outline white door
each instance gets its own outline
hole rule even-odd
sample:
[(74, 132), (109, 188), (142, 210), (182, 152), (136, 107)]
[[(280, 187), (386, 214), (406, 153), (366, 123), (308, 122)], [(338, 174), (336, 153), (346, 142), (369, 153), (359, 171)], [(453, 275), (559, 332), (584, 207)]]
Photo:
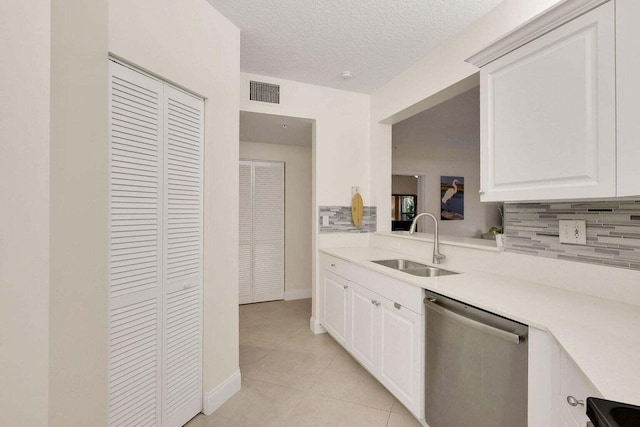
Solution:
[(202, 367), (201, 352), (202, 332), (201, 328), (202, 306), (202, 181), (203, 101), (166, 85), (164, 95), (165, 102), (164, 163), (164, 264), (163, 303), (164, 315), (163, 366), (163, 426), (181, 426), (202, 410)]
[(201, 163), (203, 107), (202, 100), (194, 98), (127, 67), (111, 62), (109, 95), (110, 161), (110, 294), (109, 417), (109, 424), (116, 426), (137, 426), (142, 425), (181, 426), (201, 410), (201, 222)]
[(110, 242), (109, 329), (109, 426), (161, 425), (162, 266), (162, 138), (163, 128), (162, 99), (163, 89), (162, 84), (127, 68), (111, 63), (109, 123), (110, 127)]
[(329, 271), (325, 270), (323, 273), (323, 325), (338, 343), (347, 348), (350, 348), (347, 344), (348, 308), (349, 282), (345, 279)]
[(357, 360), (366, 368), (375, 375), (377, 375), (378, 363), (378, 341), (380, 314), (381, 297), (374, 293), (354, 283), (351, 283), (351, 343), (352, 353)]
[(240, 161), (240, 168), (240, 303), (248, 303), (284, 299), (284, 162)]
[(239, 300), (240, 304), (249, 303), (253, 302), (252, 293), (252, 236), (253, 224), (252, 220), (253, 204), (252, 188), (253, 176), (253, 169), (250, 163), (240, 162), (239, 189), (239, 288)]
[(425, 380), (416, 372), (422, 372), (421, 365), (422, 354), (421, 345), (423, 339), (421, 332), (422, 316), (383, 297), (381, 306), (380, 339), (380, 381), (414, 414), (421, 416), (421, 383)]

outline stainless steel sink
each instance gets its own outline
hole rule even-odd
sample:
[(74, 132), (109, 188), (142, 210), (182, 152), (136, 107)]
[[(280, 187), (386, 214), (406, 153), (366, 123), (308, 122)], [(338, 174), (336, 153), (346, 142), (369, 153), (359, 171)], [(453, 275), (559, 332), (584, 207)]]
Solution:
[(417, 276), (428, 277), (434, 277), (458, 274), (458, 273), (430, 266), (420, 263), (403, 259), (391, 259), (387, 260), (374, 260), (373, 262), (386, 267)]

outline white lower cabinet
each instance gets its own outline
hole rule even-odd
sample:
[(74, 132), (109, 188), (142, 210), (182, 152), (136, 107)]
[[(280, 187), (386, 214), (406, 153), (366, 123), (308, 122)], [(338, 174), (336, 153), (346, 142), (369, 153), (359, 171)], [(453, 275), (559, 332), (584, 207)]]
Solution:
[(378, 295), (359, 285), (352, 284), (351, 291), (351, 305), (350, 309), (351, 319), (351, 351), (354, 357), (367, 369), (373, 374), (377, 376), (379, 373), (379, 360), (380, 312), (379, 308), (382, 298)]
[(587, 397), (602, 397), (600, 394), (582, 372), (568, 356), (565, 352), (561, 351), (560, 354), (560, 418), (562, 427), (584, 427), (589, 420), (586, 414), (586, 401)]
[(347, 315), (349, 291), (348, 293), (349, 282), (345, 279), (327, 270), (323, 276), (323, 283), (322, 290), (324, 303), (323, 306), (323, 326), (341, 346), (347, 347), (348, 329)]
[[(423, 410), (424, 394), (424, 347), (423, 343), (424, 329), (424, 316), (406, 307), (421, 307), (422, 290), (412, 285), (403, 283), (369, 271), (364, 273), (361, 267), (349, 264), (326, 255), (321, 255), (321, 324), (347, 351), (380, 382), (415, 416), (420, 419), (424, 418)], [(335, 274), (337, 270), (341, 275)]]
[(570, 358), (566, 352), (562, 349), (551, 335), (543, 331), (530, 327), (529, 332), (529, 426), (585, 427), (589, 420), (586, 414), (586, 397), (602, 397), (601, 394), (587, 378), (581, 370)]
[(380, 365), (379, 379), (396, 397), (400, 401), (415, 414), (421, 414), (421, 409), (423, 405), (422, 390), (424, 386), (424, 376), (415, 374), (423, 372), (423, 329), (424, 317), (398, 304), (384, 298), (379, 308), (380, 314)]

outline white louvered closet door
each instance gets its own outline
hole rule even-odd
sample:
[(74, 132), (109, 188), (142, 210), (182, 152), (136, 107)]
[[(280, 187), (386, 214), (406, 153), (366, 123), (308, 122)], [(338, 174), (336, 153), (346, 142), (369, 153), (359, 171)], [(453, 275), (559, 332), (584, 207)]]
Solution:
[(182, 426), (202, 409), (201, 359), (202, 263), (202, 177), (203, 101), (170, 87), (165, 86), (165, 172), (164, 179), (165, 209), (164, 216), (166, 220), (164, 241), (165, 245), (165, 282), (163, 287), (165, 320), (163, 352), (164, 356), (163, 379), (164, 400), (163, 426)]
[(239, 300), (240, 304), (250, 303), (253, 302), (252, 295), (252, 220), (253, 200), (252, 191), (253, 169), (250, 163), (245, 161), (240, 161), (239, 191), (239, 205), (240, 209), (239, 224)]
[(202, 174), (203, 102), (154, 79), (121, 65), (110, 62), (110, 215), (111, 221), (110, 289), (109, 424), (113, 426), (181, 426), (201, 410), (201, 344)]
[(240, 174), (240, 303), (246, 303), (284, 299), (284, 162), (241, 161)]
[(160, 185), (162, 180), (162, 84), (117, 64), (110, 63), (110, 214), (110, 294), (109, 417), (109, 426), (155, 426), (161, 424), (161, 411), (162, 269), (162, 197)]

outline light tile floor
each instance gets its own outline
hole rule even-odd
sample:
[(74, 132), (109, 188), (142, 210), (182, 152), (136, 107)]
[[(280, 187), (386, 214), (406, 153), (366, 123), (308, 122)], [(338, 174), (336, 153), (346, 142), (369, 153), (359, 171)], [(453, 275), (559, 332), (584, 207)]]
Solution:
[(311, 300), (297, 300), (244, 305), (240, 307), (240, 365), (242, 380), (242, 389), (209, 417), (200, 414), (188, 423), (187, 427), (391, 427), (421, 427), (420, 423), (378, 382), (332, 339), (328, 334), (314, 335), (309, 328)]

